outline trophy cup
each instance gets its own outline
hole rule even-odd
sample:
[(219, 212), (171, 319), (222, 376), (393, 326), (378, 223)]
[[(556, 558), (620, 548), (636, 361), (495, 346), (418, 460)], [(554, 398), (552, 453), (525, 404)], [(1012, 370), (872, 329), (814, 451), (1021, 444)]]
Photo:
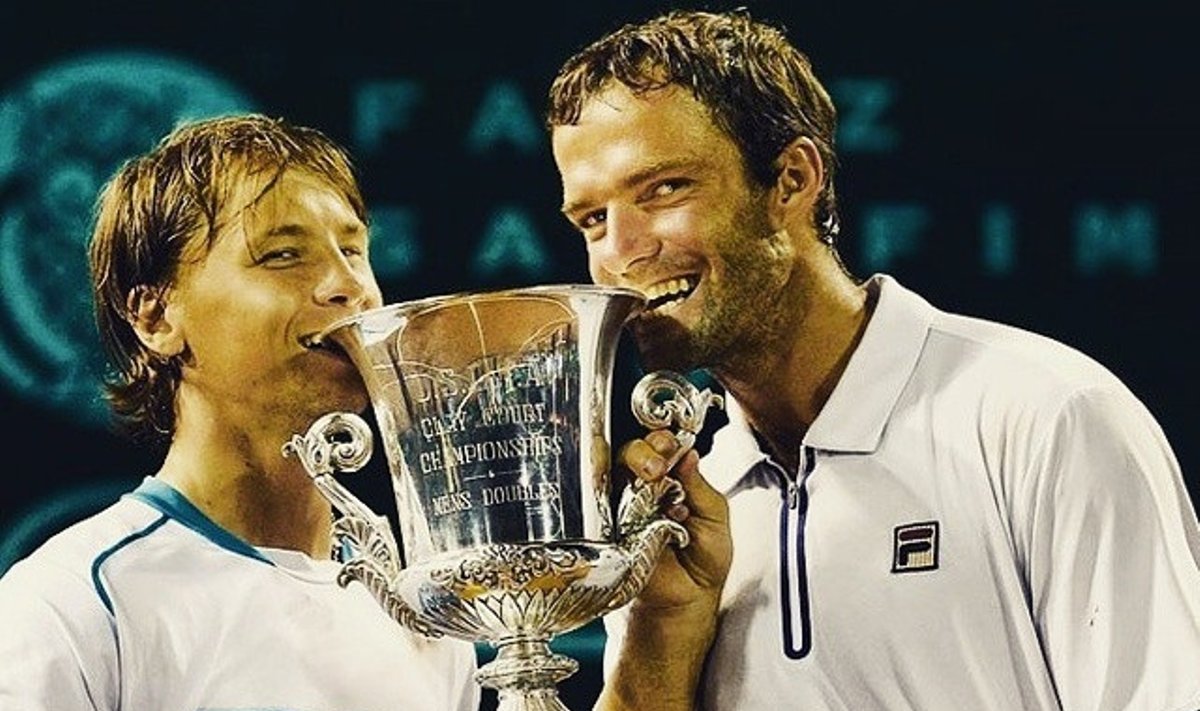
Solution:
[[(577, 662), (550, 649), (548, 641), (630, 601), (645, 583), (666, 544), (687, 545), (686, 529), (660, 515), (664, 504), (681, 501), (682, 489), (675, 480), (626, 485), (614, 518), (610, 482), (609, 396), (617, 339), (624, 324), (644, 308), (644, 296), (631, 290), (579, 285), (561, 285), (437, 297), (378, 308), (333, 324), (319, 339), (344, 350), (359, 369), (368, 390), (393, 481), (403, 556), (388, 523), (341, 486), (332, 475), (363, 467), (372, 452), (371, 427), (354, 413), (328, 413), (283, 446), (284, 455), (298, 455), (316, 485), (342, 516), (334, 523), (335, 547), (343, 564), (339, 582), (362, 581), (394, 620), (429, 637), (447, 635), (495, 646), (496, 658), (476, 671), (477, 683), (498, 690), (501, 710), (565, 709), (554, 685), (577, 670)], [(646, 428), (676, 428), (680, 455), (693, 445), (709, 405), (721, 406), (721, 398), (671, 372), (646, 375), (633, 391), (633, 413)]]

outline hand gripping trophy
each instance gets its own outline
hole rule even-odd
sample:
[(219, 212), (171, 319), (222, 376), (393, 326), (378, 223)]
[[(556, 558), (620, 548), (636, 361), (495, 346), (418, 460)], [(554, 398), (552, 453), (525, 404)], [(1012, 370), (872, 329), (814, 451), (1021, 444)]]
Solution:
[[(666, 544), (687, 545), (686, 530), (659, 512), (682, 495), (678, 482), (626, 486), (613, 519), (610, 486), (609, 398), (613, 363), (621, 327), (644, 307), (644, 298), (635, 291), (582, 285), (562, 285), (439, 297), (381, 307), (333, 324), (320, 338), (348, 352), (367, 385), (396, 495), (403, 557), (386, 518), (378, 516), (337, 482), (332, 475), (362, 468), (372, 453), (372, 435), (368, 423), (351, 413), (328, 413), (284, 446), (284, 455), (298, 455), (317, 486), (342, 516), (335, 522), (335, 547), (343, 552), (340, 582), (361, 581), (396, 621), (429, 636), (449, 635), (497, 647), (497, 657), (476, 672), (478, 683), (498, 690), (501, 710), (565, 709), (554, 685), (577, 670), (578, 662), (551, 651), (548, 641), (626, 603), (639, 593)], [(710, 405), (721, 406), (721, 398), (673, 373), (660, 371), (639, 381), (632, 398), (634, 414), (646, 428), (676, 428), (680, 455), (692, 446)]]

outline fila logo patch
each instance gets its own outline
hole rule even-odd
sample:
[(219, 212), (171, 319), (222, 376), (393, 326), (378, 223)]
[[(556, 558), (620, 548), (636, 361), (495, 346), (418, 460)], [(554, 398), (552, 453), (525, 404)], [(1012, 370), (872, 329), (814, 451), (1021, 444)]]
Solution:
[(894, 530), (894, 545), (892, 573), (902, 573), (934, 570), (938, 568), (939, 523), (935, 521), (898, 525)]

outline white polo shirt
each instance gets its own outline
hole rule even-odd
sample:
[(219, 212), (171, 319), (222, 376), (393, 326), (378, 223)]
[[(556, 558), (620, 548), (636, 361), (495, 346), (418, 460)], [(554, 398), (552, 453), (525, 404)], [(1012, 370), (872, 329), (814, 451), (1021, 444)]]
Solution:
[[(869, 286), (879, 297), (864, 336), (830, 398), (803, 439), (801, 476), (793, 482), (762, 452), (735, 403), (701, 468), (707, 478), (730, 499), (734, 562), (722, 596), (720, 625), (702, 683), (703, 709), (736, 710), (792, 708), (808, 711), (902, 711), (1194, 711), (1200, 707), (1200, 532), (1177, 462), (1152, 415), (1112, 374), (1087, 357), (1059, 343), (1018, 329), (940, 312), (887, 276), (876, 276)], [(623, 627), (620, 614), (609, 621), (611, 666)]]
[(480, 696), (472, 677), (475, 664), (474, 647), (466, 642), (426, 640), (398, 627), (360, 584), (342, 588), (335, 582), (339, 566), (331, 561), (315, 561), (299, 552), (253, 548), (216, 525), (175, 490), (156, 479), (147, 479), (139, 489), (99, 514), (62, 532), (0, 578), (0, 709), (27, 711), (386, 711), (409, 709), (475, 711)]

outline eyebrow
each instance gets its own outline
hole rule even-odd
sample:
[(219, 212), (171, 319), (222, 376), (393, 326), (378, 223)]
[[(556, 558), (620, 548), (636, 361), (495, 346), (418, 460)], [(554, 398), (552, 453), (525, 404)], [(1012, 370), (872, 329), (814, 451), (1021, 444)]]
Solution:
[(266, 232), (264, 236), (268, 238), (280, 236), (301, 236), (308, 233), (302, 225), (290, 223), (287, 224), (277, 225)]
[[(693, 167), (702, 163), (701, 159), (694, 157), (687, 157), (656, 162), (638, 169), (621, 179), (620, 188), (626, 189), (636, 186), (662, 173), (671, 172)], [(560, 209), (563, 214), (568, 216), (579, 211), (589, 204), (587, 200), (576, 200), (564, 204)]]
[[(284, 223), (273, 227), (264, 234), (264, 238), (283, 237), (292, 237), (305, 236), (309, 234), (308, 228), (301, 224), (295, 223)], [(340, 231), (344, 235), (350, 235), (368, 232), (364, 224), (357, 222), (347, 222), (342, 225)]]

